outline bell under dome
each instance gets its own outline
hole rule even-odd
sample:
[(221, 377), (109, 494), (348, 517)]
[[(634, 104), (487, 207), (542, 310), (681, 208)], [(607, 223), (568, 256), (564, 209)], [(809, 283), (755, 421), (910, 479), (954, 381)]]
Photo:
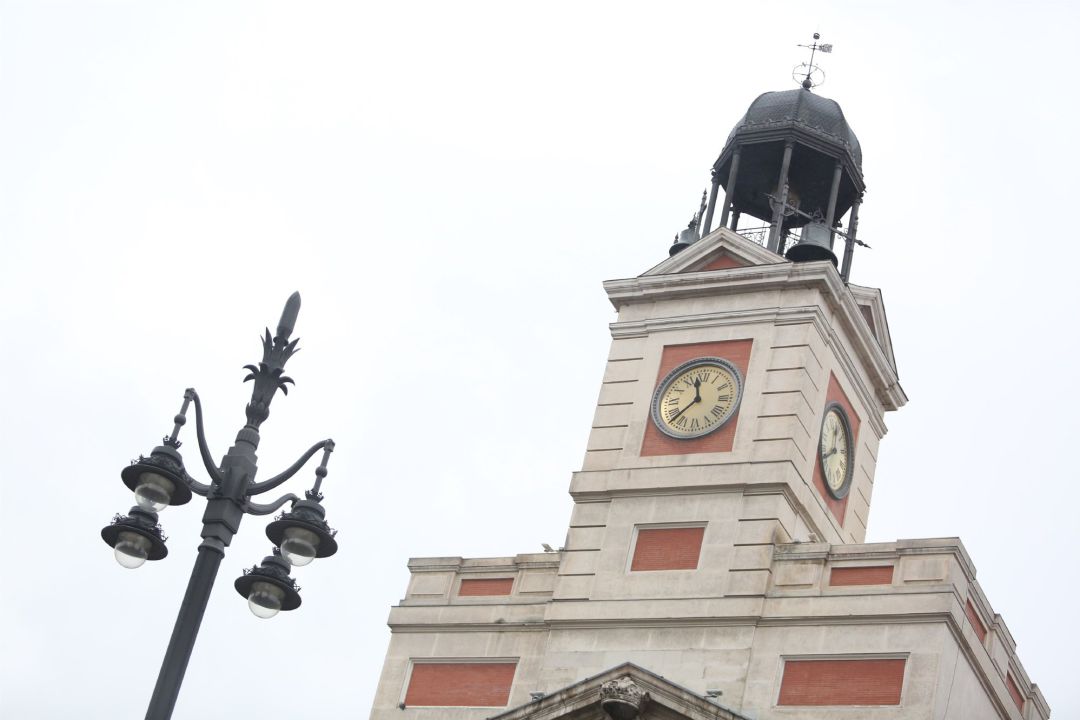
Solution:
[(741, 221), (754, 217), (766, 225), (748, 228), (739, 233), (758, 242), (769, 250), (794, 262), (830, 261), (839, 268), (839, 259), (833, 249), (837, 236), (844, 239), (844, 261), (840, 273), (845, 283), (849, 276), (853, 249), (857, 241), (858, 213), (866, 187), (862, 173), (862, 148), (837, 101), (814, 94), (814, 75), (822, 74), (813, 61), (815, 52), (832, 53), (832, 44), (817, 42), (821, 35), (814, 33), (814, 44), (801, 46), (811, 50), (810, 62), (796, 67), (793, 76), (800, 88), (762, 93), (755, 98), (729, 134), (719, 156), (712, 166), (712, 183), (709, 198), (687, 228), (679, 234), (668, 252), (673, 255), (712, 231), (712, 221), (718, 210), (720, 226), (737, 232)]

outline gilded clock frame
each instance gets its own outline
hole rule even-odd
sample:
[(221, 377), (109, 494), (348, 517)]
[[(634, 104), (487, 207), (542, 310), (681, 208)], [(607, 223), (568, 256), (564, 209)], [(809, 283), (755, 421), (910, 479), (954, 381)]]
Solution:
[[(846, 410), (841, 403), (834, 401), (827, 404), (822, 414), (822, 419), (819, 431), (819, 437), (817, 445), (816, 462), (821, 469), (821, 476), (823, 485), (830, 496), (837, 500), (842, 500), (849, 494), (852, 484), (854, 471), (855, 441), (850, 420)], [(849, 459), (845, 473), (844, 480), (840, 488), (834, 491), (825, 475), (825, 468), (821, 452), (821, 441), (824, 431), (824, 423), (831, 410), (836, 410), (844, 429)]]
[[(654, 391), (650, 407), (650, 417), (655, 427), (666, 436), (678, 440), (691, 440), (703, 437), (719, 430), (736, 416), (743, 396), (743, 379), (741, 373), (734, 363), (724, 358), (713, 356), (703, 356), (681, 363), (666, 374)], [(735, 383), (735, 398), (730, 408), (723, 418), (713, 426), (691, 434), (676, 434), (671, 432), (663, 421), (660, 410), (660, 399), (673, 381), (687, 371), (698, 366), (718, 366), (731, 374)]]

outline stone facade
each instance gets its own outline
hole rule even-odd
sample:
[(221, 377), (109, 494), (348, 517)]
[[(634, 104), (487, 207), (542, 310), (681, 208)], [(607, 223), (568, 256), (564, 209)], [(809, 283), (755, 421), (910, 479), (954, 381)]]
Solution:
[[(695, 717), (703, 708), (731, 718), (1042, 719), (1050, 710), (1018, 660), (1010, 633), (981, 591), (964, 547), (954, 538), (864, 544), (885, 413), (907, 402), (897, 375), (880, 291), (844, 285), (829, 262), (792, 263), (723, 228), (637, 278), (604, 283), (619, 313), (582, 468), (570, 481), (574, 507), (565, 546), (559, 552), (490, 559), (426, 558), (410, 560), (412, 575), (406, 597), (390, 613), (391, 642), (371, 717), (376, 720), (405, 718), (570, 717)], [(672, 445), (657, 439), (648, 408), (671, 357), (718, 352), (741, 355), (744, 393), (728, 439)], [(430, 661), (516, 663), (505, 708), (460, 706), (410, 707), (405, 701), (415, 665)], [(823, 410), (832, 401), (844, 403), (855, 433), (853, 482), (846, 498), (838, 502), (821, 484), (817, 450)], [(672, 702), (628, 704), (598, 702), (607, 686), (588, 683), (621, 667), (631, 667), (651, 699), (661, 694)], [(673, 569), (633, 569), (636, 539), (646, 530), (695, 529), (651, 536), (650, 542), (688, 542)]]

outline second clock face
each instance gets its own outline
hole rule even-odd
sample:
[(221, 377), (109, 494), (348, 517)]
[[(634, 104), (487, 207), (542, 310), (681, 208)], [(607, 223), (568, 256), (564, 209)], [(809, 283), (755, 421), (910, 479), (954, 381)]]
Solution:
[(719, 429), (732, 418), (741, 399), (742, 383), (738, 369), (728, 361), (714, 356), (689, 361), (675, 368), (661, 381), (654, 395), (651, 412), (653, 421), (662, 432), (674, 438), (685, 439), (700, 437)]
[(849, 421), (842, 407), (835, 402), (827, 407), (822, 422), (819, 452), (823, 480), (830, 494), (837, 499), (841, 499), (847, 495), (850, 485), (852, 473), (853, 440)]

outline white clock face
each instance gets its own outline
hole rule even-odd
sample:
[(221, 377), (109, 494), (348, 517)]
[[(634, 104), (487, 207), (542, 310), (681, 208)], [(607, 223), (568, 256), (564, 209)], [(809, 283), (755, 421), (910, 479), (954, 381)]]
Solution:
[(713, 432), (727, 423), (733, 416), (741, 398), (742, 384), (740, 374), (733, 364), (721, 358), (708, 357), (692, 360), (677, 367), (668, 374), (658, 386), (652, 402), (652, 419), (659, 429), (668, 436), (679, 439), (693, 439)]
[(827, 408), (822, 422), (819, 446), (819, 456), (824, 482), (829, 492), (834, 498), (841, 499), (846, 496), (850, 486), (852, 471), (853, 440), (849, 422), (840, 404), (833, 403)]

